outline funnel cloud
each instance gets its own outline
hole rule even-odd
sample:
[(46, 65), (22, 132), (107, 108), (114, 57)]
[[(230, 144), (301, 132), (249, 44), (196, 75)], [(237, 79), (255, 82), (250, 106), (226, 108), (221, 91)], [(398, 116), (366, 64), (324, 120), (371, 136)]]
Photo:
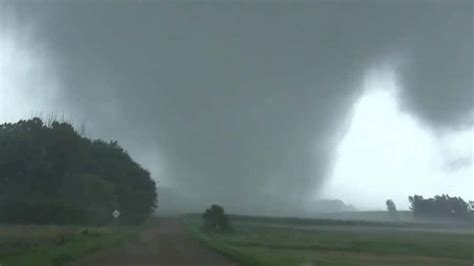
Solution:
[[(473, 127), (473, 5), (470, 1), (401, 3), (364, 1), (354, 2), (226, 2), (208, 1), (200, 3), (188, 2), (60, 2), (52, 1), (24, 2), (2, 1), (0, 5), (0, 59), (12, 50), (4, 43), (7, 38), (19, 49), (46, 66), (40, 69), (12, 69), (9, 64), (21, 65), (24, 59), (1, 61), (0, 83), (11, 73), (27, 77), (39, 72), (44, 78), (0, 84), (0, 97), (16, 99), (21, 104), (1, 109), (0, 119), (6, 120), (29, 115), (33, 112), (55, 112), (64, 113), (85, 124), (87, 135), (120, 141), (133, 157), (151, 171), (161, 187), (174, 187), (198, 208), (217, 201), (231, 211), (245, 213), (290, 214), (298, 212), (305, 202), (316, 199), (331, 175), (337, 145), (349, 127), (353, 104), (363, 92), (364, 75), (370, 69), (387, 66), (395, 71), (400, 83), (400, 108), (435, 133)], [(23, 101), (29, 103), (32, 98), (24, 93), (34, 89), (41, 91), (26, 113), (20, 109)], [(19, 116), (5, 115), (13, 111)], [(49, 92), (52, 83), (57, 87)], [(18, 37), (29, 36), (32, 40)], [(14, 87), (15, 98), (11, 94)]]

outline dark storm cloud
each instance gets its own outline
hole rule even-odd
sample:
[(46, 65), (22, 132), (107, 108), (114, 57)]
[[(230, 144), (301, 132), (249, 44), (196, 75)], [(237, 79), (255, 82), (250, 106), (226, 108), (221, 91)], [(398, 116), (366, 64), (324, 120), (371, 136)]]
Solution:
[(448, 125), (458, 127), (472, 125), (474, 121), (474, 100), (473, 59), (474, 55), (473, 36), (474, 22), (473, 17), (474, 11), (472, 2), (465, 1), (463, 5), (455, 5), (443, 4), (429, 12), (420, 12), (418, 19), (420, 30), (416, 31), (411, 38), (404, 42), (410, 50), (406, 68), (402, 71), (403, 82), (406, 87), (404, 99), (409, 110), (414, 111), (429, 123), (437, 127)]
[(401, 61), (400, 67), (405, 107), (431, 125), (438, 127), (450, 127), (472, 122), (469, 117), (472, 112), (472, 4), (468, 2), (399, 4), (391, 3), (260, 3), (150, 3), (55, 3), (50, 1), (10, 5), (10, 10), (25, 20), (34, 22), (41, 38), (53, 53), (62, 87), (60, 104), (86, 119), (91, 131), (98, 136), (117, 139), (146, 166), (152, 169), (166, 169), (157, 179), (176, 186), (203, 202), (213, 201), (221, 202), (235, 210), (250, 211), (260, 208), (276, 213), (279, 206), (274, 202), (287, 202), (288, 206), (293, 206), (310, 197), (323, 182), (330, 167), (333, 147), (353, 100), (360, 92), (360, 84), (367, 69), (382, 61)]

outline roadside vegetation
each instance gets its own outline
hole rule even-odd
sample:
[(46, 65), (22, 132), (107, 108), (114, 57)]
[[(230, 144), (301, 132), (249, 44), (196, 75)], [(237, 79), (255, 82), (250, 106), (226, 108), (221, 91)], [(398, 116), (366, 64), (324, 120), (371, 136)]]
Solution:
[(24, 266), (28, 265), (41, 266), (61, 266), (67, 263), (102, 249), (110, 248), (119, 245), (136, 234), (140, 228), (135, 226), (115, 228), (111, 227), (97, 227), (65, 226), (37, 225), (5, 225), (0, 227), (0, 265), (17, 266)]
[[(157, 194), (155, 184), (148, 171), (135, 162), (116, 141), (91, 140), (77, 131), (71, 124), (51, 119), (44, 123), (39, 117), (14, 123), (0, 124), (0, 265), (15, 266), (59, 266), (99, 250), (108, 248), (119, 244), (133, 236), (150, 217), (157, 207)], [(114, 210), (120, 210), (120, 227), (112, 227)]]
[(264, 219), (256, 217), (254, 222), (249, 216), (242, 220), (232, 219), (233, 231), (224, 233), (208, 232), (200, 230), (202, 219), (197, 215), (183, 216), (182, 221), (189, 233), (213, 249), (246, 265), (270, 265), (274, 266), (307, 265), (411, 265), (470, 265), (474, 262), (473, 247), (473, 232), (469, 229), (464, 233), (451, 233), (434, 230), (427, 232), (413, 228), (397, 227), (391, 228), (389, 223), (375, 228), (373, 224), (343, 224), (326, 220), (319, 221), (313, 226), (307, 227), (297, 224), (286, 223), (285, 225), (272, 223), (270, 218)]
[(0, 223), (17, 224), (76, 224), (105, 225), (111, 223), (111, 214), (116, 208), (122, 213), (121, 224), (138, 224), (144, 222), (154, 212), (157, 202), (156, 186), (148, 171), (132, 160), (126, 151), (115, 141), (92, 140), (78, 133), (71, 124), (52, 120), (45, 122), (38, 118), (23, 120), (16, 123), (7, 123), (0, 125)]

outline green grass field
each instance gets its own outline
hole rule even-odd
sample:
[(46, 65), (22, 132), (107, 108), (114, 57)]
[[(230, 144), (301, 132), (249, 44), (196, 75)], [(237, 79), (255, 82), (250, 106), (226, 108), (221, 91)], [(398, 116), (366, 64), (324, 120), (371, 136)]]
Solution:
[(474, 262), (473, 252), (474, 234), (470, 233), (425, 232), (417, 230), (397, 230), (386, 225), (377, 228), (367, 225), (343, 225), (333, 226), (329, 224), (325, 226), (312, 226), (305, 229), (299, 225), (292, 228), (290, 223), (283, 227), (277, 226), (273, 223), (258, 222), (247, 219), (233, 222), (234, 232), (224, 234), (204, 233), (199, 230), (202, 219), (198, 216), (184, 216), (183, 222), (189, 232), (212, 248), (223, 254), (239, 261), (244, 265), (270, 265), (274, 266), (307, 265), (424, 265), (467, 265), (472, 266)]
[(25, 225), (5, 225), (0, 227), (0, 265), (15, 266), (59, 266), (101, 249), (108, 248), (118, 244), (131, 237), (137, 232), (138, 227), (121, 227), (117, 229), (109, 227), (88, 227), (87, 233), (84, 232), (85, 227), (67, 226), (47, 226)]

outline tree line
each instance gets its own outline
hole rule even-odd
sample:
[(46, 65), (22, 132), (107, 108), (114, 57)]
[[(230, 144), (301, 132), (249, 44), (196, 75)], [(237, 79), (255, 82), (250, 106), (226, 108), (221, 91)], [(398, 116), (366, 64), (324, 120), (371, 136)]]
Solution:
[(426, 199), (419, 195), (410, 196), (409, 201), (411, 205), (410, 208), (413, 212), (414, 218), (435, 218), (446, 219), (467, 220), (472, 219), (472, 213), (471, 206), (460, 197), (452, 197), (443, 194), (442, 196), (437, 195), (433, 198), (428, 198)]
[(153, 213), (157, 205), (157, 197), (156, 186), (148, 171), (132, 160), (128, 153), (115, 141), (92, 140), (79, 134), (70, 123), (54, 121), (46, 124), (38, 117), (28, 120), (22, 120), (16, 123), (7, 123), (0, 125), (0, 223), (25, 223), (84, 224), (108, 224), (111, 220), (113, 210), (118, 209), (122, 214), (120, 218), (122, 223), (134, 224), (143, 222)]
[[(474, 201), (466, 202), (460, 197), (451, 197), (446, 194), (441, 195), (437, 195), (432, 198), (424, 198), (420, 195), (409, 196), (408, 199), (410, 203), (410, 210), (412, 211), (415, 218), (428, 218), (456, 220), (474, 221)], [(386, 201), (387, 210), (392, 218), (398, 218), (397, 210), (394, 202), (390, 199)]]

